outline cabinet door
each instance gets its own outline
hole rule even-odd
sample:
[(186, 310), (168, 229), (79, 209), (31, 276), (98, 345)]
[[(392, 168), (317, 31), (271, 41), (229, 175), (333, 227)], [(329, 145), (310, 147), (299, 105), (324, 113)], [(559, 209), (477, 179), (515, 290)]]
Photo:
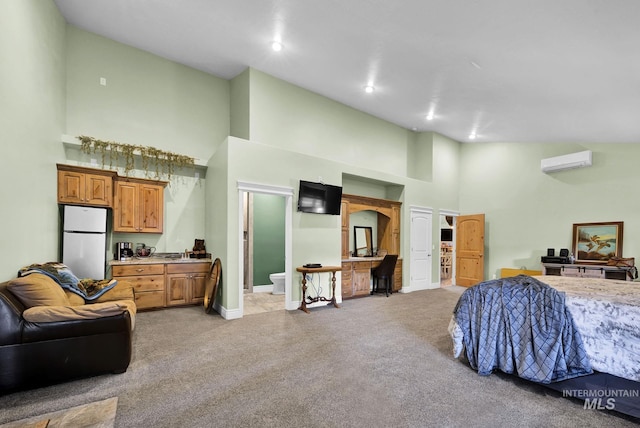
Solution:
[(391, 209), (391, 254), (400, 254), (400, 207), (394, 205)]
[(204, 298), (206, 286), (207, 275), (203, 274), (193, 274), (192, 277), (190, 295), (190, 303), (195, 304), (200, 304), (204, 302)]
[(572, 267), (564, 266), (562, 270), (561, 269), (561, 274), (562, 276), (571, 277), (581, 277), (582, 273), (579, 267)]
[(113, 232), (139, 232), (137, 223), (138, 214), (137, 210), (138, 188), (138, 184), (122, 181), (116, 182), (116, 195), (114, 203), (113, 220), (114, 227)]
[(164, 187), (155, 185), (140, 184), (139, 197), (139, 214), (140, 218), (139, 229), (140, 232), (155, 233), (162, 233), (163, 229), (163, 199)]
[(189, 303), (188, 289), (190, 285), (190, 275), (186, 274), (174, 274), (170, 275), (167, 275), (166, 286), (167, 297), (166, 306), (181, 305)]
[(402, 260), (398, 259), (394, 270), (394, 274), (392, 288), (393, 292), (398, 292), (402, 287)]
[(113, 190), (112, 187), (112, 179), (110, 176), (106, 176), (91, 174), (85, 174), (85, 200), (88, 204), (100, 206), (112, 206), (112, 201)]
[(361, 296), (370, 294), (371, 288), (371, 262), (354, 262), (353, 265), (352, 277), (353, 289), (353, 296)]
[(85, 194), (84, 196), (85, 188), (85, 179), (84, 174), (70, 171), (58, 171), (58, 203), (80, 204), (84, 202)]
[(583, 268), (582, 275), (580, 276), (587, 278), (604, 278), (604, 270), (602, 269), (597, 269)]

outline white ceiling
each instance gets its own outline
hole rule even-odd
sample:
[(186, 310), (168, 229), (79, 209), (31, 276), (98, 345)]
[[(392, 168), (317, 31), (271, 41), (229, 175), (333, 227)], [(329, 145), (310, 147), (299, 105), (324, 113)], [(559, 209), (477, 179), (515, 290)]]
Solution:
[[(476, 142), (640, 142), (640, 0), (187, 0), (54, 0), (69, 24), (229, 80), (249, 66), (403, 127), (423, 131), (435, 131), (458, 141), (469, 142), (472, 131), (477, 134)], [(285, 49), (276, 53), (269, 48), (273, 39), (281, 39)], [(363, 87), (370, 83), (376, 88), (372, 94), (364, 94)], [(431, 110), (435, 119), (425, 120)]]

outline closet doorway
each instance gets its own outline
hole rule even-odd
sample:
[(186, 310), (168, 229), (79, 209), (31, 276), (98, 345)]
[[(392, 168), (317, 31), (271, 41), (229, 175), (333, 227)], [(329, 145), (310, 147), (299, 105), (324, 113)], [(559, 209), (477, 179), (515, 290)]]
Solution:
[(447, 287), (455, 284), (455, 226), (457, 213), (441, 211), (439, 220), (440, 228), (440, 246), (439, 250), (440, 256), (440, 287)]

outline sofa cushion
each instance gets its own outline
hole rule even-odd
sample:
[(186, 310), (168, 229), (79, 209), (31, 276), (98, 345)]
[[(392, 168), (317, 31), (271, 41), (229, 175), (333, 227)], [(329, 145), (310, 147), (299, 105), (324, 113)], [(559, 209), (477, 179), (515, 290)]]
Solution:
[(119, 315), (125, 311), (129, 311), (131, 318), (131, 327), (133, 331), (135, 320), (136, 307), (133, 301), (119, 301), (89, 304), (77, 306), (37, 306), (26, 309), (23, 313), (23, 318), (27, 321), (36, 323), (40, 323), (94, 319), (112, 316)]
[(71, 306), (77, 306), (86, 304), (85, 300), (82, 297), (75, 293), (68, 290), (64, 290), (65, 294), (68, 299), (70, 307)]
[(59, 306), (69, 305), (69, 301), (62, 288), (52, 279), (46, 275), (34, 273), (30, 275), (13, 279), (8, 282), (7, 287), (10, 292), (26, 307), (58, 305)]

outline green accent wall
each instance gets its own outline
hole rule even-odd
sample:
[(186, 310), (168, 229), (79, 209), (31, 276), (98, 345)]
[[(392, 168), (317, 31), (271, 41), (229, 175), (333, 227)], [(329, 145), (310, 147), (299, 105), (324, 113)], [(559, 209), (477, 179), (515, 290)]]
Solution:
[(266, 285), (271, 284), (269, 277), (271, 273), (285, 272), (285, 197), (255, 193), (253, 193), (253, 285)]

